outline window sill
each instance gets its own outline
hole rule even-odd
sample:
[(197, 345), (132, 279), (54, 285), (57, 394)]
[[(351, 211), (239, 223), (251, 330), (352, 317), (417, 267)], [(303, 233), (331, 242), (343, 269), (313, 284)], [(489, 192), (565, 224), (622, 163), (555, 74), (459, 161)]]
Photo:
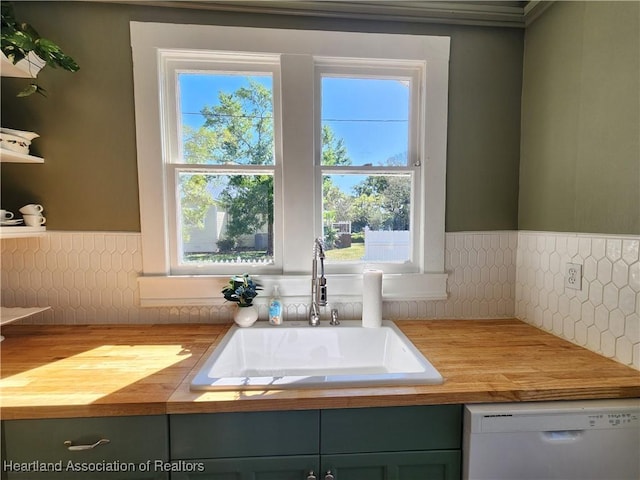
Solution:
[[(141, 307), (194, 306), (212, 306), (221, 305), (225, 303), (220, 291), (229, 280), (229, 276), (142, 276), (138, 278)], [(383, 278), (383, 301), (443, 300), (447, 298), (447, 273), (427, 273), (425, 274), (385, 274)], [(260, 304), (268, 302), (273, 286), (278, 283), (281, 296), (285, 303), (308, 303), (310, 299), (311, 284), (309, 275), (294, 275), (278, 276), (256, 275), (252, 277), (264, 288), (254, 302)], [(360, 302), (362, 298), (362, 275), (327, 275), (327, 282), (329, 302)]]

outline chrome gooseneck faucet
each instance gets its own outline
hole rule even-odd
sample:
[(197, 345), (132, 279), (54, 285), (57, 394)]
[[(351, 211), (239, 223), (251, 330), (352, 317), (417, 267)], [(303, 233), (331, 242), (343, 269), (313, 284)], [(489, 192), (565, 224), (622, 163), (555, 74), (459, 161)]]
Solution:
[[(309, 325), (317, 327), (320, 323), (320, 318), (319, 307), (327, 305), (327, 293), (326, 280), (324, 272), (324, 262), (325, 256), (322, 237), (315, 238), (313, 250), (311, 295), (312, 299), (309, 315)], [(320, 273), (318, 276), (318, 258), (320, 261)]]

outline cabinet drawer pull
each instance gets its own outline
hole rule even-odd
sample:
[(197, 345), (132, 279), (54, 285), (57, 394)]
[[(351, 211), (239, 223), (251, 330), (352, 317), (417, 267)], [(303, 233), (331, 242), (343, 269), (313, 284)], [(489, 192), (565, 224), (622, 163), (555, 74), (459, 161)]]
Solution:
[(83, 445), (73, 445), (71, 440), (64, 441), (64, 445), (67, 446), (69, 451), (79, 451), (90, 450), (104, 444), (110, 443), (110, 440), (106, 439), (101, 439), (93, 444)]
[(328, 470), (325, 476), (325, 480), (334, 480), (335, 477), (334, 476), (331, 472), (331, 470)]
[(313, 470), (311, 470), (308, 475), (306, 479), (307, 480), (317, 480), (317, 478)]

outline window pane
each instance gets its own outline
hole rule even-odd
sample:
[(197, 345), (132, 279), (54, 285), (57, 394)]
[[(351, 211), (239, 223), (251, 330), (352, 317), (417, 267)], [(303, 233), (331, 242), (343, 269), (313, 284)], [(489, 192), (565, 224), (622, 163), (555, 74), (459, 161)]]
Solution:
[(179, 251), (181, 256), (180, 263), (255, 263), (268, 264), (273, 263), (273, 176), (265, 174), (256, 175), (252, 174), (223, 175), (180, 172), (178, 176), (179, 190), (179, 215), (181, 247)]
[[(410, 85), (408, 80), (334, 77), (322, 76), (321, 97), (323, 140), (323, 152), (322, 165), (350, 164), (358, 166), (370, 164), (375, 166), (386, 165), (402, 166), (407, 165), (409, 134), (409, 119)], [(342, 162), (346, 156), (349, 162)], [(342, 156), (335, 153), (344, 151)]]
[(226, 73), (222, 74), (182, 73), (178, 75), (180, 115), (182, 124), (181, 150), (184, 163), (201, 164), (254, 164), (265, 165), (274, 163), (272, 80), (270, 75), (253, 74), (249, 75)]
[(323, 175), (323, 221), (327, 259), (335, 261), (396, 262), (410, 261), (411, 174), (367, 174)]

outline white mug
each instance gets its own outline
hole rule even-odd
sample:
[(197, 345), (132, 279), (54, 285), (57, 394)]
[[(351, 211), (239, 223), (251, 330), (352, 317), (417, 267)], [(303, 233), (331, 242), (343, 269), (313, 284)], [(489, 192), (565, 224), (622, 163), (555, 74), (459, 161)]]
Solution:
[(8, 220), (13, 218), (14, 216), (15, 215), (11, 212), (7, 210), (1, 209), (0, 212), (0, 220)]
[(23, 217), (24, 221), (27, 226), (39, 226), (43, 225), (46, 221), (45, 217), (41, 215), (23, 215)]
[(20, 213), (24, 215), (38, 215), (43, 212), (43, 208), (41, 205), (37, 204), (28, 204), (19, 209)]

